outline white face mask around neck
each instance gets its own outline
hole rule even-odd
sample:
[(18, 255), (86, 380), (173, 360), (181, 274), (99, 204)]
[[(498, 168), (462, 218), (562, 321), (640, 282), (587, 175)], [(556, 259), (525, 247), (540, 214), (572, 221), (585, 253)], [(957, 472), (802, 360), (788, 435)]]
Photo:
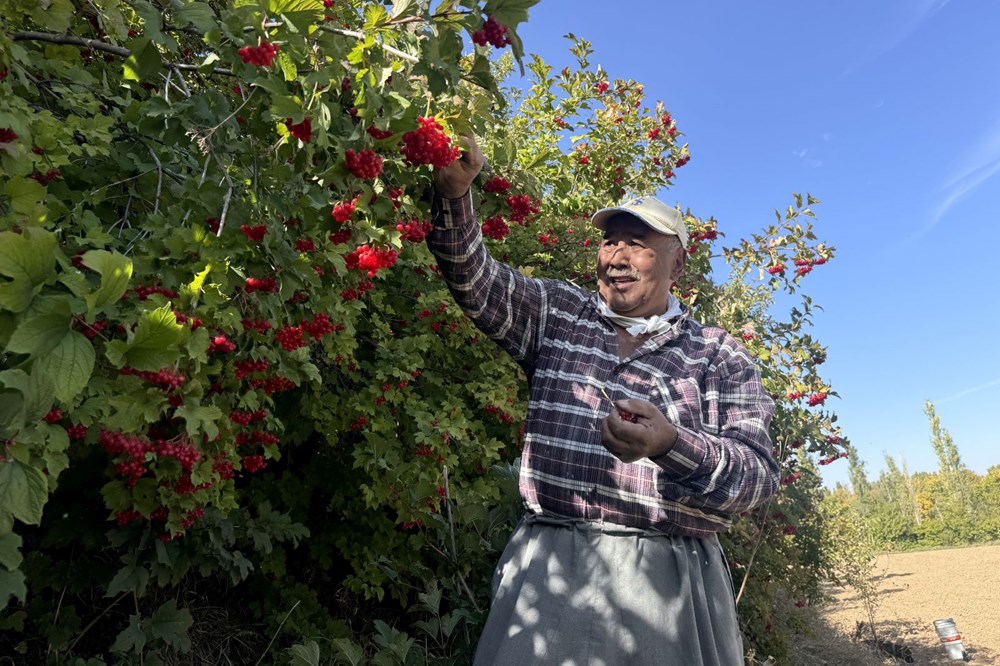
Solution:
[(668, 294), (668, 308), (663, 314), (649, 317), (632, 317), (616, 314), (598, 295), (598, 306), (599, 314), (606, 319), (623, 327), (629, 334), (634, 336), (660, 333), (668, 330), (674, 325), (670, 320), (682, 314), (682, 310), (679, 300)]

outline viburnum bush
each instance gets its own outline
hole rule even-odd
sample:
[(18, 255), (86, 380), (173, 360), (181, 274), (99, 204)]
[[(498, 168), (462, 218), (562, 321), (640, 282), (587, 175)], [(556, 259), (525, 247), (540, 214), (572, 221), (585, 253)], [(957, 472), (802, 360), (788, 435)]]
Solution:
[[(533, 84), (523, 96), (500, 87), (524, 54), (516, 31), (534, 0), (459, 0), (431, 9), (420, 3), (271, 0), (267, 3), (28, 3), (0, 0), (0, 591), (1, 651), (37, 660), (160, 658), (194, 650), (210, 664), (228, 642), (189, 635), (190, 625), (225, 608), (226, 626), (261, 627), (231, 659), (255, 662), (271, 648), (307, 658), (321, 635), (323, 657), (371, 656), (419, 635), (425, 656), (455, 664), (468, 658), (485, 611), (492, 568), (518, 513), (513, 466), (519, 451), (525, 392), (520, 370), (470, 325), (454, 304), (423, 241), (429, 231), (431, 169), (459, 157), (458, 133), (475, 132), (490, 160), (473, 193), (493, 253), (528, 274), (557, 277), (592, 286), (596, 237), (588, 215), (606, 204), (668, 186), (691, 157), (677, 124), (662, 103), (646, 101), (641, 85), (590, 67), (588, 43), (572, 42), (578, 65), (556, 74), (537, 57), (527, 62)], [(807, 530), (809, 499), (799, 497), (815, 458), (828, 459), (844, 446), (822, 402), (834, 392), (817, 374), (826, 352), (809, 334), (809, 299), (785, 320), (774, 315), (774, 294), (799, 290), (809, 271), (769, 271), (780, 264), (813, 270), (834, 256), (811, 232), (808, 196), (761, 234), (721, 251), (719, 224), (687, 214), (693, 240), (688, 277), (676, 292), (700, 318), (739, 333), (762, 362), (766, 386), (779, 404), (773, 432), (786, 483), (780, 500), (736, 524), (731, 555), (736, 572), (751, 571), (746, 588), (755, 621), (780, 592), (810, 593), (810, 579), (780, 589), (784, 566), (813, 556), (808, 572), (820, 571), (823, 550)], [(729, 278), (712, 280), (712, 258), (729, 261)], [(767, 646), (761, 626), (746, 623), (754, 646)], [(393, 627), (363, 617), (396, 618)]]

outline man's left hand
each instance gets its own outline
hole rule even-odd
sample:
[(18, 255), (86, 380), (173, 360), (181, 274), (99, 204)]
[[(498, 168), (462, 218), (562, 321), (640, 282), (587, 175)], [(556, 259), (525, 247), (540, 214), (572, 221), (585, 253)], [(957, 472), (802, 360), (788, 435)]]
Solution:
[(654, 404), (644, 400), (628, 399), (614, 402), (612, 411), (602, 422), (603, 445), (614, 455), (627, 464), (645, 457), (651, 458), (667, 453), (673, 446), (677, 436), (677, 430)]

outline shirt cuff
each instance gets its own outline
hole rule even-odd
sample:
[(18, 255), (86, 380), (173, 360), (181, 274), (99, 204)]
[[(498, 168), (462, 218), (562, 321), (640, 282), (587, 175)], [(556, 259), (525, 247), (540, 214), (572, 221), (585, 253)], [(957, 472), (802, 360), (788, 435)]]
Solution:
[(467, 226), (475, 219), (472, 203), (471, 189), (460, 198), (446, 198), (435, 194), (432, 205), (432, 225), (438, 229), (455, 229)]
[(667, 472), (672, 480), (683, 479), (695, 474), (705, 463), (708, 453), (707, 444), (704, 438), (698, 434), (685, 428), (675, 425), (677, 436), (673, 446), (668, 452), (650, 459)]

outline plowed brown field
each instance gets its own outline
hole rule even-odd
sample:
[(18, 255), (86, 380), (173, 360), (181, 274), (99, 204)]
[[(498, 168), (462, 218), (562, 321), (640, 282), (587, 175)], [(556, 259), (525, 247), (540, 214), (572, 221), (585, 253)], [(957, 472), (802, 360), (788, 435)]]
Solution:
[[(971, 663), (1000, 666), (1000, 545), (991, 545), (951, 549), (890, 554), (880, 557), (876, 573), (881, 575), (881, 601), (876, 614), (876, 623), (880, 637), (901, 641), (911, 649), (916, 664), (962, 664), (949, 659), (936, 634), (933, 623), (936, 619), (953, 618), (960, 633)], [(860, 651), (852, 639), (857, 621), (867, 620), (864, 605), (854, 590), (834, 590), (835, 601), (823, 610), (818, 638), (804, 641), (799, 658), (802, 664), (817, 665), (822, 664), (852, 666), (902, 662), (875, 658)]]

